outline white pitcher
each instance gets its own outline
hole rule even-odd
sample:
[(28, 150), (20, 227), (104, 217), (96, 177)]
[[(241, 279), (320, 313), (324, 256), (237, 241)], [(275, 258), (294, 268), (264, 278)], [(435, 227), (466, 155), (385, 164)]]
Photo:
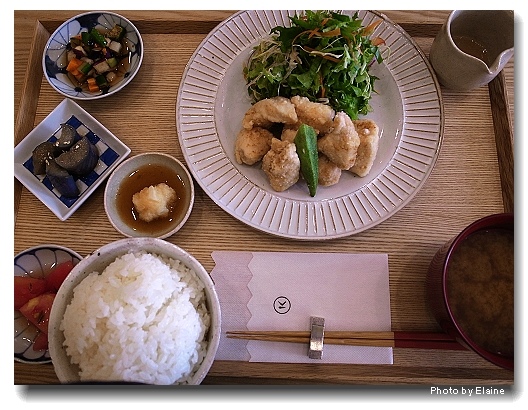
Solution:
[(502, 10), (456, 10), (451, 12), (447, 20), (433, 42), (429, 58), (439, 81), (445, 87), (456, 90), (470, 90), (488, 84), (504, 67), (514, 53), (514, 11)]

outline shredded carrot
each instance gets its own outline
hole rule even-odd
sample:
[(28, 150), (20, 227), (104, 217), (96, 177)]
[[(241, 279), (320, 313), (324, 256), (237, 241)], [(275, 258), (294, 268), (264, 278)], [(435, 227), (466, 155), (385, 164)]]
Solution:
[(375, 46), (382, 45), (380, 44), (385, 44), (385, 43), (384, 39), (380, 38), (381, 37), (377, 37), (372, 39), (372, 44)]
[(309, 33), (308, 38), (311, 38), (315, 36), (320, 37), (332, 37), (341, 35), (340, 28), (337, 28), (327, 32), (323, 32), (318, 29), (308, 30), (307, 30), (299, 34), (301, 35), (307, 33)]
[(325, 86), (323, 82), (324, 80), (323, 76), (319, 71), (319, 77), (321, 85), (320, 88), (320, 98), (325, 98), (326, 96), (326, 90)]
[(370, 35), (381, 22), (381, 20), (378, 20), (372, 23), (368, 26), (363, 29), (363, 35), (367, 36)]
[(304, 31), (309, 33), (308, 38), (312, 38), (313, 36), (320, 35), (319, 31), (317, 30), (319, 29), (315, 29), (306, 31)]
[(338, 36), (341, 34), (340, 29), (341, 28), (336, 28), (336, 29), (326, 32), (322, 32), (320, 35), (323, 37), (329, 37)]

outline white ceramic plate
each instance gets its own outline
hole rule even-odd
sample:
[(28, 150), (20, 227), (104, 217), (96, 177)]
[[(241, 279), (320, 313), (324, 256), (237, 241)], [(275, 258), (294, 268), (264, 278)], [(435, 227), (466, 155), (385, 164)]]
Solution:
[[(14, 171), (15, 177), (62, 221), (70, 217), (114, 169), (120, 163), (130, 154), (131, 150), (92, 116), (71, 99), (65, 99), (14, 148)], [(32, 152), (37, 145), (47, 140), (56, 141), (56, 134), (60, 135), (61, 123), (69, 123), (77, 129), (77, 133), (82, 136), (86, 135), (91, 142), (95, 144), (99, 152), (99, 161), (92, 173), (76, 180), (80, 193), (78, 197), (68, 198), (61, 196), (59, 192), (55, 190), (45, 175), (33, 175)]]
[[(244, 113), (251, 106), (241, 68), (254, 48), (276, 25), (290, 26), (289, 17), (296, 11), (243, 11), (235, 14), (216, 27), (203, 41), (191, 58), (184, 72), (178, 95), (176, 117), (178, 135), (187, 164), (197, 181), (214, 202), (231, 215), (250, 226), (268, 233), (289, 238), (313, 240), (337, 238), (361, 232), (378, 224), (393, 215), (410, 201), (425, 182), (433, 168), (439, 153), (443, 132), (443, 111), (439, 85), (424, 54), (405, 31), (380, 13), (359, 10), (364, 27), (376, 20), (383, 19), (372, 36), (382, 37), (390, 49), (390, 56), (382, 65), (374, 64), (370, 72), (378, 77), (375, 87), (378, 92), (371, 100), (373, 111), (367, 116), (378, 123), (381, 137), (378, 155), (369, 175), (362, 179), (344, 171), (339, 183), (330, 187), (319, 187), (315, 197), (309, 197), (304, 180), (280, 194), (273, 190), (259, 165), (253, 166), (239, 165), (234, 158), (234, 146)], [(342, 12), (353, 16), (354, 11)]]
[[(14, 276), (28, 276), (34, 278), (43, 278), (47, 276), (51, 270), (62, 263), (72, 261), (75, 266), (82, 258), (79, 254), (68, 248), (58, 245), (39, 245), (22, 251), (14, 257)], [(33, 350), (33, 342), (39, 332), (36, 327), (32, 324), (16, 309), (14, 312), (14, 360), (19, 362), (40, 364), (51, 362), (51, 358), (48, 350)]]

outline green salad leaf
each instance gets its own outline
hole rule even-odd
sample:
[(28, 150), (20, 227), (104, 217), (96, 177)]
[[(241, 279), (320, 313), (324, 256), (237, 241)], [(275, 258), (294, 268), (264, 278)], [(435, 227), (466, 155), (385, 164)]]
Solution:
[(383, 59), (379, 46), (385, 42), (379, 38), (369, 38), (381, 20), (364, 27), (356, 12), (353, 17), (330, 11), (306, 11), (303, 15), (290, 17), (291, 27), (276, 26), (272, 29), (268, 38), (262, 40), (254, 49), (243, 70), (250, 97), (255, 101), (276, 96), (290, 97), (297, 95), (306, 97), (313, 101), (328, 103), (337, 111), (344, 111), (353, 119), (357, 119), (360, 114), (364, 115), (372, 110), (369, 104), (374, 88), (375, 76), (369, 74), (369, 68), (373, 62), (381, 63)]

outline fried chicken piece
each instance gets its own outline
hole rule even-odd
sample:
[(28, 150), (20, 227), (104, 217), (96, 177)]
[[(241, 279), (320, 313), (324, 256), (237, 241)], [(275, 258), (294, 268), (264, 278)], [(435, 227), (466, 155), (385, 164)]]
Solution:
[(293, 125), (285, 125), (281, 133), (281, 140), (284, 141), (292, 142), (293, 143), (298, 130), (298, 127)]
[(338, 112), (335, 116), (333, 123), (333, 128), (331, 132), (318, 139), (318, 150), (325, 155), (337, 166), (342, 170), (346, 170), (352, 167), (355, 162), (358, 148), (360, 144), (360, 139), (353, 123), (349, 116), (344, 112)]
[(330, 186), (338, 183), (341, 176), (342, 170), (338, 167), (323, 154), (319, 154), (318, 161), (319, 174), (318, 179), (318, 184), (322, 186)]
[(285, 190), (292, 186), (299, 180), (300, 170), (300, 161), (296, 151), (295, 144), (287, 141), (282, 141), (276, 138), (272, 138), (271, 149), (265, 155), (262, 160), (262, 168), (268, 177), (272, 188), (276, 191), (280, 192)]
[(288, 98), (278, 96), (276, 97), (264, 99), (257, 102), (247, 111), (242, 121), (242, 124), (245, 129), (250, 129), (254, 127), (258, 127), (269, 128), (274, 123), (295, 124), (298, 120), (294, 105), (292, 103)]
[(324, 104), (310, 101), (307, 97), (292, 96), (291, 101), (294, 105), (300, 123), (304, 123), (311, 126), (320, 134), (324, 134), (329, 132), (333, 126), (333, 122), (335, 114), (334, 110), (331, 106)]
[(242, 129), (238, 135), (235, 144), (235, 155), (236, 161), (240, 164), (252, 165), (261, 160), (264, 155), (268, 152), (271, 147), (271, 141), (273, 137), (272, 133), (266, 129), (258, 127), (248, 129)]
[(367, 176), (371, 169), (378, 151), (379, 139), (379, 128), (373, 120), (366, 119), (352, 121), (360, 138), (360, 144), (357, 151), (357, 154), (355, 164), (348, 170), (361, 177)]

